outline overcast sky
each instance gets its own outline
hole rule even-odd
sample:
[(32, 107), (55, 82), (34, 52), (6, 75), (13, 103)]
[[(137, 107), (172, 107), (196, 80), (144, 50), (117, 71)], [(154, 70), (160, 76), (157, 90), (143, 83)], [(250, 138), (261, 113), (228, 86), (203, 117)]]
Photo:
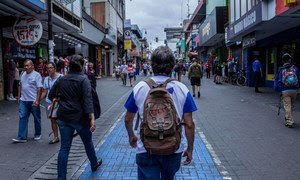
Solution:
[[(188, 7), (187, 5), (189, 1), (190, 10), (190, 14), (192, 14), (197, 6), (198, 0), (126, 0), (126, 19), (131, 19), (131, 24), (137, 24), (144, 33), (144, 29), (147, 29), (147, 36), (148, 42), (152, 42), (152, 49), (164, 43), (166, 36), (164, 32), (164, 27), (178, 27), (182, 23), (182, 19), (187, 19), (188, 11)], [(155, 37), (159, 37), (159, 43), (155, 43)]]

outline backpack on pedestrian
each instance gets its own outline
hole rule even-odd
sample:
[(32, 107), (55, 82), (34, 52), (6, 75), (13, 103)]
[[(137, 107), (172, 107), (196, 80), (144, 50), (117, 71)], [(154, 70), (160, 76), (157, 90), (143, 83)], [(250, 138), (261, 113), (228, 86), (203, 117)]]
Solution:
[(191, 69), (191, 74), (198, 76), (201, 78), (203, 77), (203, 75), (201, 67), (199, 64), (195, 64), (190, 67)]
[[(143, 116), (143, 120), (141, 123), (140, 132), (140, 136), (145, 148), (149, 154), (162, 155), (169, 155), (175, 153), (179, 147), (181, 142), (181, 124), (173, 100), (170, 95), (166, 87), (168, 83), (176, 80), (169, 78), (164, 84), (158, 85), (151, 79), (145, 81), (150, 88), (150, 90), (146, 98), (144, 105)], [(137, 126), (139, 122), (139, 117), (138, 115)]]
[(298, 79), (296, 70), (294, 66), (293, 66), (283, 69), (282, 74), (282, 82), (285, 88), (289, 89), (293, 89), (298, 88), (299, 84), (298, 86)]

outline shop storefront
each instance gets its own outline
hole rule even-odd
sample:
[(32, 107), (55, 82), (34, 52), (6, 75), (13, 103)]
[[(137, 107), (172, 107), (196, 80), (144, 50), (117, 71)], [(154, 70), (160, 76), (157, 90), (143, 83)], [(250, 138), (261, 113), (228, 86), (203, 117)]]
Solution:
[(225, 39), (224, 30), (224, 24), (228, 21), (228, 17), (226, 16), (227, 12), (227, 7), (216, 7), (212, 12), (211, 14), (207, 16), (205, 20), (200, 27), (200, 36), (201, 42), (200, 47), (206, 47), (201, 49), (201, 56), (204, 62), (205, 61), (211, 61), (214, 59), (213, 58), (217, 57), (220, 62), (225, 61), (226, 61), (227, 57), (227, 50), (225, 46), (225, 42), (224, 37)]
[[(47, 42), (46, 37), (44, 32), (43, 34), (43, 27), (41, 22), (36, 17), (27, 15), (14, 18), (11, 24), (7, 27), (2, 27), (1, 48), (3, 63), (3, 80), (1, 83), (1, 92), (5, 92), (0, 95), (1, 100), (8, 95), (11, 97), (17, 95), (17, 84), (14, 84), (13, 89), (9, 89), (9, 83), (16, 78), (8, 75), (9, 74), (16, 74), (16, 72), (21, 72), (23, 69), (23, 65), (24, 61), (28, 59), (32, 60), (35, 66), (35, 70), (43, 74), (44, 70), (41, 65), (44, 61), (45, 63), (48, 56), (47, 51)], [(18, 71), (14, 68), (12, 67), (17, 67)]]

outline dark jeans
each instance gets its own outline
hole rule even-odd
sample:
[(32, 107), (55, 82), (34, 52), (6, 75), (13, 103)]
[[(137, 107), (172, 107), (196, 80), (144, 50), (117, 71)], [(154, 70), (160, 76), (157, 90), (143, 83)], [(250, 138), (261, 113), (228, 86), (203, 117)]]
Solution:
[(255, 87), (255, 92), (258, 92), (259, 91), (258, 88), (260, 85), (261, 77), (261, 73), (260, 72), (256, 72), (254, 73)]
[(58, 122), (61, 138), (61, 145), (58, 156), (58, 168), (57, 166), (58, 172), (58, 179), (61, 180), (65, 180), (66, 178), (68, 157), (72, 142), (73, 138), (74, 131), (76, 130), (80, 136), (85, 147), (85, 150), (91, 165), (93, 167), (97, 165), (97, 159), (94, 147), (92, 140), (92, 134), (90, 131), (89, 127), (86, 127), (79, 124), (76, 124), (66, 123), (60, 120)]
[(30, 113), (33, 115), (34, 119), (35, 134), (33, 135), (36, 137), (40, 135), (41, 135), (41, 115), (40, 106), (33, 106), (33, 101), (20, 101), (19, 110), (19, 122), (18, 139), (26, 140), (27, 139), (28, 131), (28, 122), (30, 114)]
[(150, 155), (147, 153), (136, 154), (136, 162), (138, 166), (138, 179), (141, 180), (173, 180), (176, 173), (179, 170), (181, 161), (182, 153), (179, 153), (165, 156), (157, 155)]
[(210, 69), (206, 69), (206, 78), (209, 79), (210, 79)]
[(123, 85), (125, 85), (126, 87), (127, 81), (127, 73), (122, 73), (121, 77), (122, 79)]

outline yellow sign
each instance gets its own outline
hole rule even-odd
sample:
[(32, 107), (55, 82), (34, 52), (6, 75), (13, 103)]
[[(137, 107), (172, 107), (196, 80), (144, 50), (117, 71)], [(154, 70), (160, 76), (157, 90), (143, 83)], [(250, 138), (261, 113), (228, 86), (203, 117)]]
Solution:
[(143, 53), (143, 59), (146, 59), (147, 58), (147, 54), (145, 53)]
[(132, 44), (131, 40), (124, 40), (124, 49), (127, 50), (131, 50), (132, 48)]
[(289, 6), (294, 4), (298, 2), (295, 0), (284, 0), (284, 4), (285, 6)]

